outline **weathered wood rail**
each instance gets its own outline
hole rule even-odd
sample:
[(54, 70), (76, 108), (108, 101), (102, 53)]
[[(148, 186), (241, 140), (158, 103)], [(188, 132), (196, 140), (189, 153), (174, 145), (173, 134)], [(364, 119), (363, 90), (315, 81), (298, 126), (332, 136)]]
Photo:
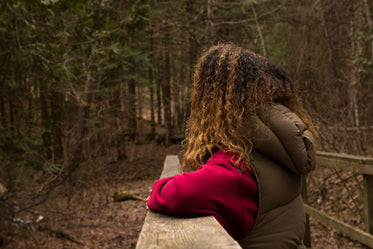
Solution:
[(366, 231), (354, 227), (324, 213), (304, 203), (306, 213), (310, 216), (317, 219), (325, 225), (336, 229), (352, 239), (360, 242), (367, 246), (373, 248), (373, 174), (373, 158), (369, 157), (356, 156), (343, 154), (324, 152), (317, 152), (317, 167), (325, 167), (358, 173), (363, 175), (363, 193), (365, 216)]
[[(232, 249), (241, 248), (239, 244), (228, 234), (212, 216), (196, 218), (177, 218), (168, 216), (153, 212), (148, 210), (146, 217), (135, 249), (141, 249), (174, 248), (178, 249), (185, 248), (193, 248), (197, 249), (208, 248), (225, 248)], [(373, 249), (373, 158), (333, 153), (317, 152), (317, 163), (318, 167), (324, 167), (349, 171), (356, 173), (362, 174), (364, 180), (363, 193), (365, 213), (366, 232), (354, 227), (324, 213), (304, 203), (305, 210), (308, 215), (317, 219), (325, 225), (336, 229), (352, 239), (360, 242)], [(160, 179), (177, 174), (181, 172), (178, 156), (170, 155), (166, 157), (163, 170)]]
[[(177, 218), (168, 216), (153, 212), (149, 210), (146, 216), (136, 247), (136, 249), (145, 249), (168, 248), (172, 249), (191, 248), (197, 249), (216, 248), (238, 249), (242, 247), (234, 240), (212, 216), (195, 218)], [(160, 178), (164, 178), (170, 176), (180, 173), (180, 166), (178, 156), (170, 155), (166, 157), (163, 170)]]

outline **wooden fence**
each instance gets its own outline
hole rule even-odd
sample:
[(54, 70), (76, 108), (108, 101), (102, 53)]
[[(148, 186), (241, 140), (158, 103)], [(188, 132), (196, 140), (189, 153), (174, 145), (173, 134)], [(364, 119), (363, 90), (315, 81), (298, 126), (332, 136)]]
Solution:
[[(212, 216), (196, 218), (177, 218), (168, 216), (153, 212), (149, 210), (146, 216), (137, 244), (136, 249), (161, 248), (221, 248), (236, 249), (241, 248), (237, 241), (232, 238)], [(317, 161), (318, 167), (324, 167), (349, 171), (362, 174), (364, 179), (363, 194), (365, 209), (365, 219), (367, 232), (347, 224), (316, 209), (304, 203), (305, 210), (308, 215), (317, 219), (324, 224), (340, 231), (345, 235), (366, 245), (373, 248), (373, 158), (323, 152), (318, 152), (317, 157)], [(166, 158), (161, 176), (162, 178), (174, 175), (180, 173), (180, 164), (177, 156), (169, 154)]]
[[(324, 152), (317, 152), (317, 166), (348, 171), (361, 174), (363, 175), (363, 193), (365, 216), (366, 231), (362, 231), (362, 230), (345, 223), (318, 210), (304, 203), (306, 213), (310, 216), (319, 220), (319, 221), (327, 226), (337, 229), (345, 235), (366, 245), (373, 248), (373, 174), (373, 158), (369, 157), (355, 156), (345, 154), (341, 154)], [(306, 246), (310, 243), (306, 241)], [(309, 232), (309, 228), (305, 230)], [(306, 238), (311, 236), (306, 236)]]

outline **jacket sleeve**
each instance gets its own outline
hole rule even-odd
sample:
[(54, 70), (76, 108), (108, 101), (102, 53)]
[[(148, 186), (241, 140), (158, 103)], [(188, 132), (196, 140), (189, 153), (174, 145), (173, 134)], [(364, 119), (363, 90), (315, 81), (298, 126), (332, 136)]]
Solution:
[[(170, 215), (183, 217), (184, 216), (197, 216), (213, 214), (216, 209), (217, 209), (216, 204), (218, 204), (219, 199), (219, 192), (216, 182), (211, 177), (210, 173), (216, 176), (216, 172), (212, 172), (209, 168), (202, 166), (197, 171), (189, 173), (185, 173), (158, 180), (154, 182), (152, 192), (148, 200), (147, 204), (149, 208), (154, 211)], [(214, 194), (213, 189), (218, 192)], [(205, 176), (210, 175), (209, 178)]]
[(254, 179), (242, 176), (238, 171), (221, 166), (213, 165), (215, 166), (203, 165), (196, 171), (173, 176), (155, 181), (152, 191), (147, 203), (148, 207), (153, 211), (173, 216), (182, 217), (193, 217), (213, 215), (216, 219), (235, 239), (239, 239), (249, 231), (253, 225), (257, 209), (256, 202), (256, 198), (257, 188)]

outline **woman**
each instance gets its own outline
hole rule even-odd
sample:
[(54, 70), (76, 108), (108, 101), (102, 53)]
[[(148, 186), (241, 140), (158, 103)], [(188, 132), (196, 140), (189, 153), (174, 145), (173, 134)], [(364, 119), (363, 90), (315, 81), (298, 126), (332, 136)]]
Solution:
[(187, 217), (213, 215), (232, 237), (238, 241), (243, 248), (296, 248), (302, 244), (305, 218), (301, 196), (301, 176), (307, 173), (315, 167), (315, 153), (312, 133), (317, 134), (292, 83), (281, 69), (264, 58), (260, 56), (231, 44), (221, 44), (211, 48), (200, 58), (194, 74), (191, 115), (187, 125), (186, 150), (183, 159), (182, 166), (186, 173), (159, 180), (155, 182), (147, 204), (151, 210), (174, 216)]

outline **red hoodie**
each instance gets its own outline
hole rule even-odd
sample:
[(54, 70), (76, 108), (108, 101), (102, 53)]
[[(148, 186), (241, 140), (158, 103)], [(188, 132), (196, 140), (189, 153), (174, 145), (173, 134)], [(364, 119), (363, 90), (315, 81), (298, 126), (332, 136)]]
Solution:
[(185, 173), (165, 178), (155, 181), (153, 188), (147, 203), (150, 210), (173, 216), (182, 217), (196, 217), (200, 216), (213, 215), (234, 239), (239, 240), (245, 237), (250, 231), (254, 223), (258, 207), (258, 196), (257, 185), (251, 172), (240, 173), (235, 167), (232, 161), (233, 153), (220, 150), (214, 154), (206, 164), (199, 167), (198, 170), (190, 173)]

